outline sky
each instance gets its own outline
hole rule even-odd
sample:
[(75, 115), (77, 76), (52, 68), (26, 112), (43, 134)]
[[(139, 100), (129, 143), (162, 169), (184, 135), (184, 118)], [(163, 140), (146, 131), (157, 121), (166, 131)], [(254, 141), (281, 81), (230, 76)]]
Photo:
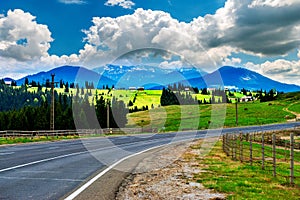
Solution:
[(82, 66), (91, 69), (111, 63), (128, 64), (145, 64), (146, 61), (162, 68), (174, 69), (181, 67), (187, 63), (202, 70), (209, 72), (226, 65), (245, 68), (256, 72), (278, 81), (300, 85), (300, 0), (184, 0), (42, 0), (1, 0), (0, 5), (0, 78), (9, 77), (16, 79), (42, 71), (47, 71), (58, 66), (67, 65)]

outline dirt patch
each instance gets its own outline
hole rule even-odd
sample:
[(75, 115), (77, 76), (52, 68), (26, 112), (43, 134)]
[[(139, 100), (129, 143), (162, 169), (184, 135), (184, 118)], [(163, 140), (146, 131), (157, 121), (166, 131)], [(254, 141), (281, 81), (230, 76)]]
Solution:
[(200, 173), (210, 173), (201, 169), (199, 162), (195, 158), (200, 154), (200, 150), (190, 148), (190, 146), (198, 145), (199, 141), (188, 144), (175, 145), (164, 149), (145, 159), (141, 162), (138, 165), (131, 175), (126, 178), (123, 182), (116, 197), (117, 200), (124, 200), (159, 199), (174, 199), (178, 200), (197, 199), (225, 199), (226, 195), (204, 188), (201, 184), (196, 182), (193, 175)]
[(283, 110), (292, 114), (296, 116), (294, 119), (289, 119), (286, 121), (299, 121), (300, 119), (300, 114), (296, 112), (292, 111), (289, 110), (289, 107), (295, 104), (298, 104), (300, 102), (295, 102), (291, 104), (287, 107), (283, 109)]

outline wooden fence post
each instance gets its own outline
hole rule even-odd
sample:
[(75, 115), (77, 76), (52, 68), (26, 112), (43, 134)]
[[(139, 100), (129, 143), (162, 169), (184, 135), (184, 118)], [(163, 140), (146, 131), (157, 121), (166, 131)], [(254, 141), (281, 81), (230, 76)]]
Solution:
[(228, 132), (226, 135), (226, 153), (228, 157), (230, 154), (230, 145), (229, 140), (230, 142)]
[(294, 185), (294, 135), (292, 132), (290, 135), (290, 184), (293, 185)]
[(233, 156), (234, 148), (234, 135), (231, 135), (231, 140), (230, 144), (231, 148), (231, 159), (233, 159), (234, 154)]
[(225, 139), (223, 134), (222, 136), (222, 149), (224, 153), (225, 151), (225, 143), (224, 145)]
[(224, 137), (224, 151), (226, 154), (227, 156), (227, 134), (225, 134)]
[(253, 137), (252, 139), (252, 134), (248, 135), (250, 136), (250, 164), (252, 167), (252, 159), (253, 153), (252, 150), (253, 152), (252, 145), (252, 141)]
[(240, 133), (240, 146), (239, 144), (240, 152), (240, 161), (243, 162), (243, 135), (244, 134)]
[(234, 154), (233, 159), (236, 160), (238, 159), (236, 159), (237, 147), (237, 135), (234, 135), (233, 137), (234, 141), (233, 139), (234, 145)]
[(262, 147), (262, 168), (264, 171), (265, 167), (265, 154), (264, 139), (264, 133), (262, 133), (262, 139), (261, 137)]
[(272, 134), (272, 145), (273, 159), (273, 176), (276, 177), (276, 135), (274, 134)]
[(287, 152), (287, 142), (288, 141), (284, 140), (284, 157), (286, 162), (287, 160), (287, 154), (286, 156)]
[(222, 138), (222, 147), (224, 153), (225, 151), (225, 135), (223, 133)]

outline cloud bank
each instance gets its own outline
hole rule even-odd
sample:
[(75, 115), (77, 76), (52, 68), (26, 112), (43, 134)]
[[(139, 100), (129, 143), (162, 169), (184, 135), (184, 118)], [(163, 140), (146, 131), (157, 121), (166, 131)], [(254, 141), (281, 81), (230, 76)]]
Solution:
[[(280, 56), (283, 58), (276, 61), (258, 64), (248, 63), (243, 65), (248, 68), (260, 72), (272, 78), (288, 82), (300, 82), (293, 77), (300, 76), (299, 67), (299, 60), (284, 60), (285, 56), (296, 49), (300, 49), (300, 2), (296, 0), (282, 1), (272, 0), (228, 0), (223, 8), (218, 9), (215, 14), (196, 18), (189, 22), (181, 22), (174, 18), (168, 13), (161, 11), (145, 10), (141, 8), (136, 9), (133, 14), (115, 18), (105, 17), (94, 17), (92, 21), (93, 25), (85, 31), (84, 46), (78, 53), (59, 57), (55, 55), (49, 55), (48, 51), (52, 42), (51, 33), (46, 25), (37, 24), (34, 16), (21, 10), (8, 11), (7, 16), (0, 16), (0, 63), (2, 68), (4, 60), (10, 66), (14, 66), (19, 63), (25, 66), (33, 63), (42, 66), (56, 66), (64, 64), (70, 64), (83, 65), (90, 68), (96, 67), (113, 61), (117, 58), (131, 51), (135, 51), (139, 49), (156, 49), (159, 55), (162, 49), (172, 52), (198, 67), (210, 71), (225, 64), (231, 64), (242, 65), (244, 61), (239, 58), (228, 58), (234, 53), (247, 54), (258, 57)], [(105, 4), (109, 6), (121, 6), (127, 9), (131, 8), (136, 4), (126, 0), (108, 0)], [(179, 63), (172, 63), (172, 59), (159, 65), (163, 67), (175, 66)]]

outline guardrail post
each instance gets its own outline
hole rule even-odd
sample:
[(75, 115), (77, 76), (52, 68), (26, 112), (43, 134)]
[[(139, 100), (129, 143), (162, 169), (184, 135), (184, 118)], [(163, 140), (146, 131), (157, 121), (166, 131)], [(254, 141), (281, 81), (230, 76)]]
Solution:
[(290, 135), (290, 184), (293, 185), (294, 185), (294, 135), (292, 132)]

